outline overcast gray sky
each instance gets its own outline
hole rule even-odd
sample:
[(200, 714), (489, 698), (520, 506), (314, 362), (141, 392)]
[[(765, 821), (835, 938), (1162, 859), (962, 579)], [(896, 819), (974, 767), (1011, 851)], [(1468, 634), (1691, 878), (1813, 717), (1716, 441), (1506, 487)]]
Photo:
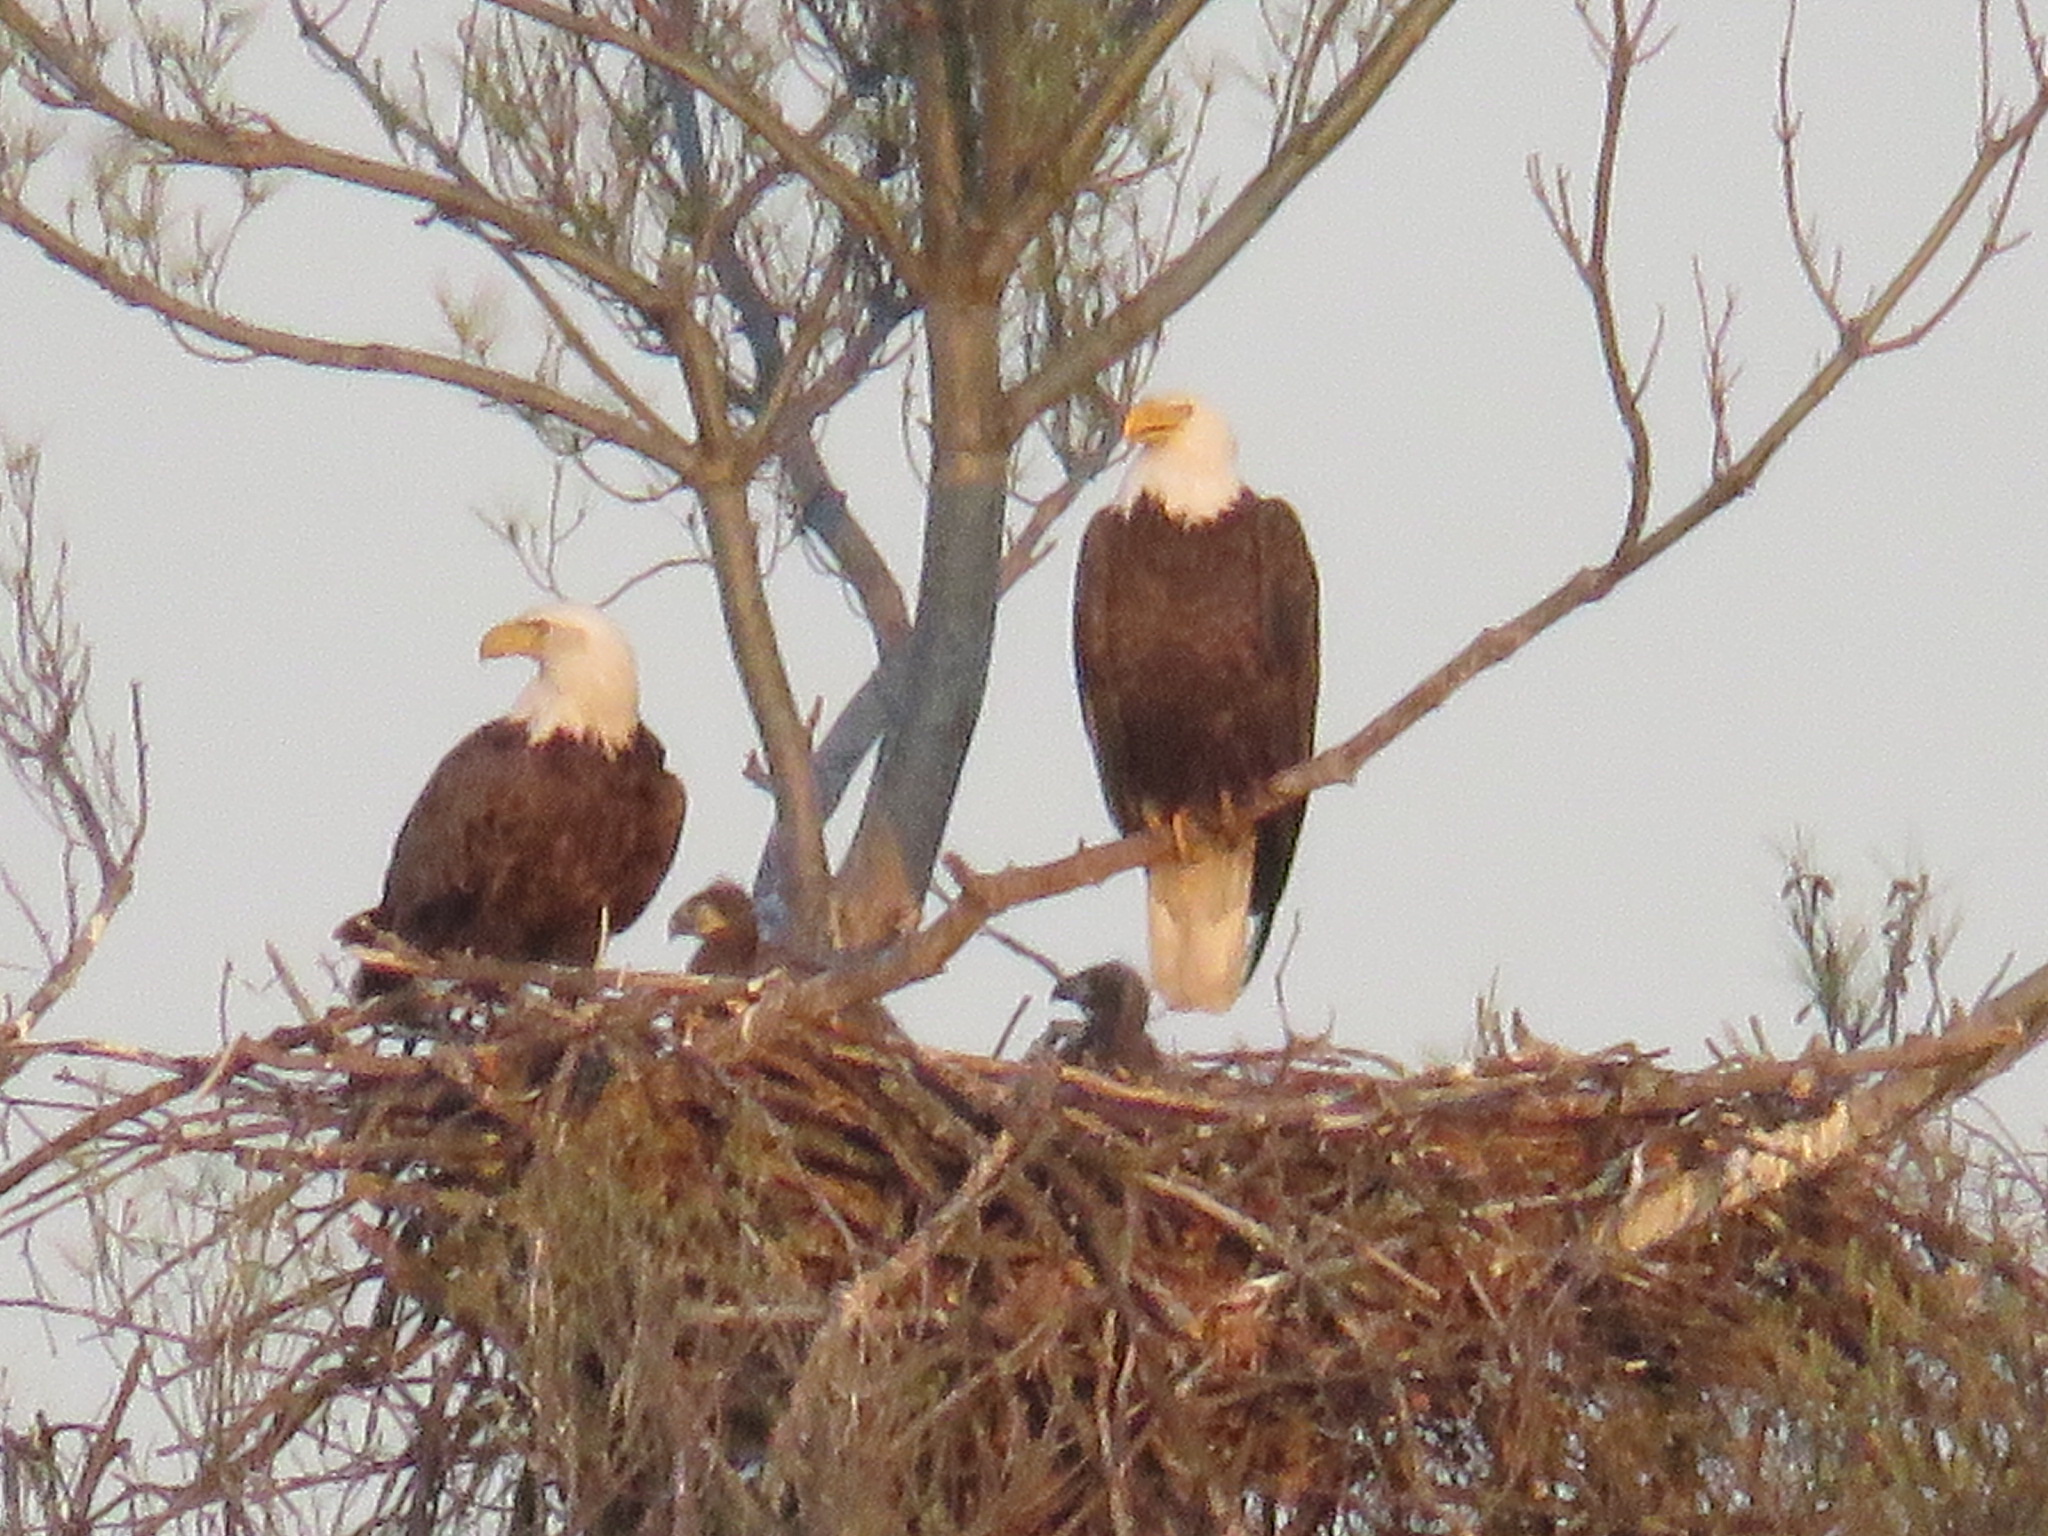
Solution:
[[(1758, 1015), (1793, 1047), (1794, 967), (1777, 904), (1784, 850), (1802, 836), (1872, 911), (1894, 872), (1931, 869), (1961, 927), (1949, 980), (1971, 995), (2012, 955), (2017, 973), (2048, 958), (2048, 826), (2039, 786), (2048, 728), (2040, 661), (2048, 374), (2048, 245), (2025, 244), (1924, 348), (1873, 364), (1806, 426), (1755, 493), (1686, 545), (1477, 684), (1312, 808), (1281, 930), (1288, 1023), (1412, 1061), (1466, 1050), (1474, 996), (1492, 987), (1544, 1036), (1588, 1048), (1627, 1038), (1700, 1060), (1702, 1041)], [(522, 665), (474, 661), (481, 630), (535, 597), (475, 514), (544, 505), (549, 463), (518, 424), (429, 385), (199, 359), (16, 241), (0, 240), (0, 426), (45, 448), (44, 515), (72, 544), (76, 610), (96, 642), (105, 700), (140, 678), (153, 748), (155, 818), (136, 896), (52, 1030), (202, 1049), (218, 1032), (224, 965), (228, 1027), (255, 1033), (288, 1021), (287, 1002), (263, 985), (269, 941), (324, 995), (335, 920), (373, 900), (395, 826), (442, 750), (513, 697)], [(1153, 384), (1205, 394), (1235, 422), (1247, 480), (1298, 505), (1324, 570), (1326, 741), (1353, 731), (1461, 645), (1611, 547), (1624, 501), (1623, 438), (1606, 396), (1584, 297), (1525, 183), (1529, 154), (1590, 176), (1602, 82), (1566, 0), (1466, 0), (1359, 134), (1168, 333)], [(1833, 339), (1799, 284), (1779, 203), (1772, 121), (1779, 7), (1669, 0), (1670, 44), (1637, 84), (1615, 247), (1627, 338), (1639, 357), (1661, 310), (1669, 330), (1650, 396), (1664, 512), (1699, 489), (1707, 457), (1691, 267), (1739, 293), (1737, 434), (1766, 422)], [(1973, 153), (1975, 7), (1960, 0), (1808, 0), (1796, 62), (1810, 204), (1856, 295), (1886, 275), (1945, 199)], [(990, 701), (948, 842), (977, 866), (1042, 860), (1108, 833), (1073, 699), (1065, 626), (1077, 522), (1004, 612)], [(617, 608), (642, 653), (645, 709), (693, 794), (680, 860), (653, 913), (612, 951), (625, 964), (673, 964), (660, 918), (713, 875), (751, 871), (768, 804), (739, 780), (751, 740), (701, 568), (641, 587)], [(241, 293), (354, 337), (432, 338), (434, 277), (460, 258), (453, 237), (342, 199), (290, 192), (250, 249)], [(917, 488), (892, 386), (874, 390), (830, 430), (832, 460), (902, 572), (913, 571)], [(986, 1048), (1022, 996), (1042, 1022), (1045, 978), (984, 939), (943, 979), (898, 999), (906, 1026), (930, 1043)], [(843, 699), (865, 646), (840, 594), (792, 552), (774, 582), (801, 694)], [(1014, 916), (1013, 931), (1072, 965), (1143, 950), (1136, 874)], [(686, 544), (674, 509), (598, 505), (568, 564), (580, 597)], [(1280, 1041), (1272, 961), (1230, 1016), (1165, 1021), (1182, 1047)], [(0, 809), (9, 857), (32, 868), (42, 852), (19, 809)], [(1256, 127), (1243, 90), (1218, 115), (1225, 136)], [(2020, 202), (2020, 228), (2048, 213), (2038, 179)], [(2031, 1138), (2041, 1116), (2017, 1093), (2003, 1104)]]

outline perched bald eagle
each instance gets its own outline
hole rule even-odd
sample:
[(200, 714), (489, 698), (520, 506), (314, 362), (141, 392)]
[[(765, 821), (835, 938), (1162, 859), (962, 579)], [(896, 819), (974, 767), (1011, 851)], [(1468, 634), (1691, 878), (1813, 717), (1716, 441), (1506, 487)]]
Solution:
[[(559, 605), (538, 608), (488, 630), (479, 657), (530, 656), (539, 667), (506, 716), (479, 727), (450, 750), (432, 774), (397, 834), (379, 905), (343, 924), (338, 936), (356, 942), (387, 932), (425, 951), (577, 965), (595, 964), (605, 938), (633, 923), (651, 899), (673, 860), (686, 807), (683, 785), (666, 770), (663, 745), (639, 719), (637, 669), (627, 638), (611, 620), (591, 607)], [(404, 975), (365, 964), (354, 985), (359, 1000), (403, 985)]]
[(1172, 831), (1178, 857), (1147, 869), (1151, 979), (1169, 1007), (1224, 1011), (1234, 1002), (1264, 950), (1294, 854), (1306, 806), (1297, 801), (1250, 827), (1237, 825), (1232, 808), (1278, 772), (1311, 755), (1319, 686), (1319, 594), (1317, 573), (1296, 513), (1285, 502), (1253, 493), (1237, 477), (1233, 436), (1219, 414), (1191, 397), (1171, 396), (1143, 400), (1127, 414), (1123, 434), (1141, 450), (1115, 503), (1096, 513), (1085, 534), (1075, 580), (1074, 649), (1081, 704), (1108, 808), (1123, 833), (1162, 826)]

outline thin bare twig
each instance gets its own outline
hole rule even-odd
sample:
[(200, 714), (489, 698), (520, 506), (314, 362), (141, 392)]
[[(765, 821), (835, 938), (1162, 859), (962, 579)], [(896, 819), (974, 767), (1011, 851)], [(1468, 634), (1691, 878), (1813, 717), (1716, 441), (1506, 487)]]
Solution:
[(1785, 27), (1778, 60), (1775, 132), (1778, 141), (1782, 202), (1800, 271), (1812, 296), (1825, 313), (1839, 335), (1847, 334), (1850, 322), (1840, 298), (1842, 256), (1838, 249), (1824, 272), (1820, 258), (1818, 229), (1805, 214), (1799, 190), (1797, 144), (1803, 123), (1793, 108), (1790, 81), (1794, 39), (1797, 26), (1798, 0), (1787, 0)]
[[(22, 1001), (10, 1002), (0, 1026), (0, 1043), (20, 1042), (76, 983), (131, 890), (149, 813), (147, 740), (143, 730), (139, 687), (129, 690), (129, 764), (120, 767), (114, 747), (91, 722), (91, 654), (68, 611), (66, 551), (47, 561), (40, 554), (36, 508), (36, 455), (32, 452), (9, 453), (0, 506), (14, 524), (14, 555), (0, 572), (9, 605), (8, 643), (0, 658), (0, 749), (20, 786), (41, 806), (63, 843), (58, 860), (63, 882), (61, 924), (43, 914), (10, 869), (4, 886), (36, 935), (47, 964)], [(73, 857), (82, 853), (91, 865), (91, 887), (82, 886)]]
[(1590, 0), (1578, 0), (1577, 11), (1607, 71), (1605, 102), (1588, 228), (1581, 234), (1572, 209), (1569, 176), (1561, 169), (1548, 179), (1533, 155), (1528, 166), (1529, 180), (1557, 239), (1567, 252), (1591, 300), (1605, 377), (1628, 439), (1629, 497), (1616, 550), (1626, 549), (1639, 538), (1647, 520), (1653, 489), (1652, 439), (1642, 407), (1643, 395), (1652, 374), (1664, 331), (1661, 315), (1639, 377), (1633, 373), (1621, 340), (1610, 253), (1616, 199), (1617, 171), (1628, 90), (1638, 69), (1656, 55), (1664, 41), (1647, 36), (1656, 24), (1658, 0), (1644, 0), (1632, 15), (1630, 0), (1611, 0), (1611, 12), (1605, 27), (1593, 17)]
[(1693, 272), (1702, 346), (1702, 377), (1712, 434), (1708, 470), (1710, 479), (1725, 474), (1734, 460), (1730, 419), (1734, 387), (1743, 370), (1729, 359), (1729, 348), (1736, 309), (1736, 296), (1732, 289), (1724, 291), (1718, 310), (1711, 307), (1700, 262), (1694, 258)]

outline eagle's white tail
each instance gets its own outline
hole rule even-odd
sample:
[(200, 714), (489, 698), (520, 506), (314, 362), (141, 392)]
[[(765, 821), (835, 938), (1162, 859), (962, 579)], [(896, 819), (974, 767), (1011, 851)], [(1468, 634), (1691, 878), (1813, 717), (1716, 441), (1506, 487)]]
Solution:
[(1224, 1012), (1233, 1005), (1243, 986), (1247, 962), (1248, 920), (1255, 840), (1247, 839), (1235, 847), (1202, 846), (1189, 860), (1152, 866), (1148, 871), (1150, 961), (1153, 984), (1170, 1008)]

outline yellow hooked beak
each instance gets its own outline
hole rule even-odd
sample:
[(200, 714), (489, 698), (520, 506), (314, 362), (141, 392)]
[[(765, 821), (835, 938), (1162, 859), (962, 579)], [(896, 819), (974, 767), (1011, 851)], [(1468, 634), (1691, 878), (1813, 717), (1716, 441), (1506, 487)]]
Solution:
[(479, 660), (485, 660), (509, 656), (524, 656), (538, 658), (549, 629), (543, 619), (517, 618), (498, 623), (485, 633), (479, 645)]
[(1194, 402), (1183, 397), (1167, 396), (1153, 396), (1140, 401), (1131, 408), (1123, 421), (1122, 434), (1127, 441), (1149, 446), (1169, 440), (1194, 412)]

